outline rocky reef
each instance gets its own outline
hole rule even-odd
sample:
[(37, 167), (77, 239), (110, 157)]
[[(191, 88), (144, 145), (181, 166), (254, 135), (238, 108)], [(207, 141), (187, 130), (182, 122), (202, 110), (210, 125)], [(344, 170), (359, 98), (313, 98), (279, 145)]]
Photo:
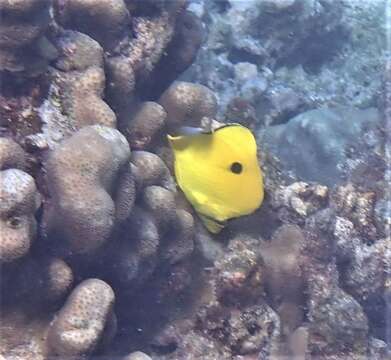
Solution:
[[(148, 360), (171, 359), (385, 359), (390, 353), (391, 274), (389, 134), (391, 119), (391, 60), (379, 45), (384, 38), (382, 0), (355, 5), (355, 1), (259, 0), (238, 1), (132, 0), (0, 0), (0, 261), (1, 271), (0, 358), (13, 360), (90, 359)], [(173, 159), (165, 137), (183, 126), (200, 126), (216, 119), (221, 122), (238, 121), (253, 129), (259, 143), (259, 158), (265, 177), (265, 202), (253, 215), (231, 220), (220, 235), (210, 235), (176, 185), (173, 175)]]
[(254, 111), (259, 121), (267, 125), (284, 123), (305, 110), (315, 109), (321, 106), (352, 106), (364, 109), (376, 105), (378, 93), (381, 86), (381, 68), (387, 55), (386, 46), (386, 0), (365, 1), (339, 0), (251, 0), (244, 1), (228, 0), (215, 1), (193, 0), (190, 9), (205, 22), (208, 32), (207, 44), (202, 48), (195, 64), (187, 73), (185, 78), (190, 81), (196, 80), (216, 92), (222, 105), (220, 111), (221, 115), (232, 116), (232, 110), (245, 102), (247, 111)]

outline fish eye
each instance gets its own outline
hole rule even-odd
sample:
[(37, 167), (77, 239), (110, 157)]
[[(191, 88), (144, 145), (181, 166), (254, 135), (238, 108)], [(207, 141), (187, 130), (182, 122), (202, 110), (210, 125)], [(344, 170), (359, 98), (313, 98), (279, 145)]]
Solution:
[(240, 174), (242, 172), (243, 168), (242, 164), (241, 164), (238, 162), (233, 162), (230, 167), (231, 172), (236, 174)]

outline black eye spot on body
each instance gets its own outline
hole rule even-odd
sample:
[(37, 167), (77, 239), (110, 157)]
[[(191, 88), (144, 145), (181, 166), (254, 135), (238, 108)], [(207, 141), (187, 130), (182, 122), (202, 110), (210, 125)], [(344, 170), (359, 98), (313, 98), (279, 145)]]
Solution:
[(242, 164), (239, 163), (239, 162), (235, 162), (231, 164), (230, 169), (232, 173), (236, 174), (240, 174), (242, 172), (243, 168)]

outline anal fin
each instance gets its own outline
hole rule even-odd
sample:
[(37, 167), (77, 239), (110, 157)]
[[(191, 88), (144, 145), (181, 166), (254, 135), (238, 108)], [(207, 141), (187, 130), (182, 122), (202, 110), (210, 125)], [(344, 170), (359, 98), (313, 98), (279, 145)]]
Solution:
[(211, 218), (201, 214), (199, 214), (199, 216), (205, 226), (211, 233), (216, 234), (220, 232), (225, 226), (225, 224), (217, 221)]

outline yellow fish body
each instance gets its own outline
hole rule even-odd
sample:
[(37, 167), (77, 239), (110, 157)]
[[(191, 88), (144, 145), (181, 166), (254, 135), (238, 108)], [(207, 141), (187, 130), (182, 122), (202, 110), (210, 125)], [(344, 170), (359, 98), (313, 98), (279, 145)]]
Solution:
[(264, 196), (262, 175), (257, 158), (257, 148), (255, 139), (250, 130), (240, 124), (228, 124), (208, 133), (201, 133), (189, 135), (172, 136), (168, 135), (168, 139), (174, 154), (176, 181), (188, 200), (196, 210), (207, 229), (213, 233), (219, 233), (227, 220), (249, 214), (256, 210), (261, 204)]

